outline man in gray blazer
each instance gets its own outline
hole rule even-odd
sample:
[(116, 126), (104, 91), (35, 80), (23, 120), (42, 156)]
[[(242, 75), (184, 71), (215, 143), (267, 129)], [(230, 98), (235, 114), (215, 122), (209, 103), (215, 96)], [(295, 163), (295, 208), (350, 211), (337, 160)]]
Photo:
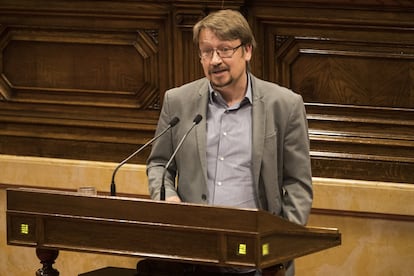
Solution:
[[(249, 64), (256, 42), (247, 21), (239, 12), (228, 10), (221, 10), (207, 16), (194, 26), (194, 41), (198, 48), (205, 77), (166, 92), (157, 128), (157, 134), (165, 129), (174, 116), (180, 119), (179, 124), (164, 135), (154, 144), (147, 163), (150, 196), (154, 199), (159, 199), (164, 167), (184, 135), (192, 127), (195, 116), (199, 114), (204, 118), (189, 134), (166, 172), (165, 183), (166, 201), (185, 202), (247, 208), (259, 208), (298, 224), (306, 225), (312, 202), (312, 186), (307, 122), (303, 101), (300, 95), (278, 85), (258, 79), (249, 72)], [(222, 271), (216, 275), (233, 275), (234, 271)], [(291, 264), (286, 275), (293, 275), (293, 268)], [(255, 275), (248, 271), (235, 271), (247, 275)]]

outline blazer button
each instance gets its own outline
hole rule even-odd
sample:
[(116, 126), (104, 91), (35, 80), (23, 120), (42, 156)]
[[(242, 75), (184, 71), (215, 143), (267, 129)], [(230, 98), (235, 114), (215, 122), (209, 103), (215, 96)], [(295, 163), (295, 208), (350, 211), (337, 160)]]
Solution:
[(206, 194), (202, 194), (202, 195), (201, 197), (204, 202), (205, 200), (206, 202), (207, 198)]

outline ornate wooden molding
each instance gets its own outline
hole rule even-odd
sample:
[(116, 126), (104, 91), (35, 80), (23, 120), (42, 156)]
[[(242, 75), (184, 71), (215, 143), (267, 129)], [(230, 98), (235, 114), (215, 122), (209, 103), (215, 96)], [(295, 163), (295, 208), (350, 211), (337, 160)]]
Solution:
[(4, 85), (1, 94), (10, 101), (16, 102), (98, 106), (109, 107), (113, 106), (145, 109), (151, 106), (159, 106), (159, 98), (154, 95), (158, 87), (157, 73), (158, 69), (157, 47), (144, 31), (138, 30), (134, 33), (128, 34), (73, 32), (63, 30), (55, 31), (47, 31), (27, 28), (23, 29), (14, 28), (8, 30), (0, 42), (3, 59), (2, 76)]
[[(414, 5), (410, 1), (344, 0), (220, 1), (169, 0), (161, 1), (71, 1), (67, 0), (47, 1), (2, 0), (0, 6), (0, 153), (109, 161), (122, 159), (152, 136), (155, 129), (165, 90), (203, 76), (196, 47), (192, 40), (192, 25), (209, 12), (223, 8), (239, 9), (245, 15), (254, 30), (258, 45), (252, 61), (252, 72), (259, 77), (287, 86), (304, 97), (308, 116), (314, 176), (362, 179), (413, 183), (414, 153), (412, 76), (414, 55)], [(145, 162), (145, 152), (138, 162)]]
[[(410, 73), (413, 69), (414, 51), (413, 20), (413, 10), (408, 7), (403, 9), (404, 3), (391, 1), (381, 5), (375, 1), (367, 1), (363, 4), (357, 4), (346, 1), (335, 1), (328, 7), (319, 6), (325, 1), (263, 1), (258, 0), (252, 5), (251, 22), (261, 43), (258, 50), (260, 60), (256, 62), (253, 70), (263, 73), (264, 77), (285, 86), (302, 95), (306, 105), (311, 143), (312, 167), (314, 176), (414, 183), (414, 178), (410, 171), (414, 169), (414, 119), (414, 105), (411, 99), (412, 78)], [(377, 7), (370, 9), (366, 6)]]

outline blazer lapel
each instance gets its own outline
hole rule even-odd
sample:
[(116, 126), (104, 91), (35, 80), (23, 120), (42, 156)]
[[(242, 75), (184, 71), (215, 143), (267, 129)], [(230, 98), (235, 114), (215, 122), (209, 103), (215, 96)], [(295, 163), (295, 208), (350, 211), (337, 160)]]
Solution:
[(198, 102), (196, 103), (197, 109), (198, 114), (202, 115), (203, 119), (195, 129), (196, 133), (197, 145), (199, 153), (202, 172), (206, 183), (207, 183), (207, 171), (206, 148), (206, 142), (207, 120), (207, 109), (209, 96), (208, 95), (208, 82), (205, 78), (206, 82), (202, 82), (202, 84), (197, 92), (198, 94)]
[(252, 117), (252, 138), (253, 142), (252, 149), (252, 171), (255, 187), (258, 190), (261, 162), (263, 154), (265, 135), (265, 118), (266, 114), (265, 105), (262, 99), (262, 94), (259, 87), (256, 84), (256, 78), (252, 75), (252, 92), (253, 96)]

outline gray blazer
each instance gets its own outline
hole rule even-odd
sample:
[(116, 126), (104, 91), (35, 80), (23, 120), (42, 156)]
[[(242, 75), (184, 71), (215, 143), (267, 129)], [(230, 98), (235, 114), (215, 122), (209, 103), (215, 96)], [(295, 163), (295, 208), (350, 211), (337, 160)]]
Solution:
[[(303, 101), (301, 96), (287, 89), (272, 83), (264, 81), (252, 76), (252, 87), (253, 99), (252, 112), (253, 142), (252, 170), (254, 179), (254, 185), (260, 208), (299, 224), (306, 225), (312, 202), (312, 185), (307, 122)], [(202, 115), (203, 119), (189, 134), (168, 170), (165, 181), (166, 189), (166, 197), (178, 195), (182, 201), (203, 204), (207, 203), (206, 134), (206, 118), (208, 102), (208, 81), (205, 77), (166, 92), (157, 128), (157, 133), (166, 128), (170, 120), (176, 115), (180, 120), (179, 124), (154, 143), (147, 164), (150, 197), (158, 200), (164, 166), (185, 133), (192, 125), (194, 117), (198, 114)]]

